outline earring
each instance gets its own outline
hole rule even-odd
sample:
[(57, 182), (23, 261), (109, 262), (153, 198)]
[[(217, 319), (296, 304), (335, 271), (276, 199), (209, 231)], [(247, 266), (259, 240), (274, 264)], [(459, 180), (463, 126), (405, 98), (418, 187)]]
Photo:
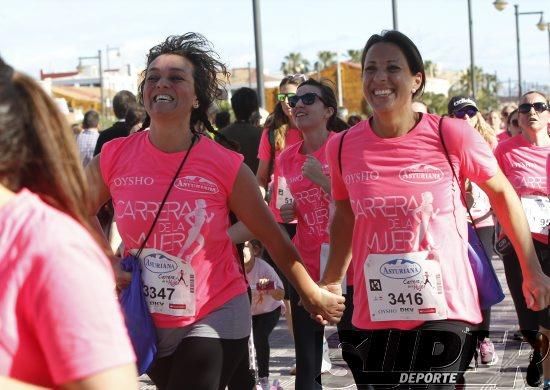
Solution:
[(199, 103), (197, 102), (196, 101), (193, 105), (193, 108), (196, 109), (199, 107)]
[(412, 94), (415, 94), (416, 90), (416, 89), (413, 88), (412, 90)]

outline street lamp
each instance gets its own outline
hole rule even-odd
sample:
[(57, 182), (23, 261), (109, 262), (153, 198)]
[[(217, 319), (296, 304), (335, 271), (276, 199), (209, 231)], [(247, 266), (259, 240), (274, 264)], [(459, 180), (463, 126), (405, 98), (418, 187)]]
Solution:
[[(540, 19), (538, 23), (537, 22), (537, 26), (542, 32), (546, 28), (546, 24), (543, 17), (544, 13), (542, 11), (534, 12), (519, 12), (519, 4), (514, 4), (515, 12), (516, 39), (517, 51), (517, 57), (518, 79), (518, 96), (521, 97), (522, 93), (522, 86), (521, 63), (520, 46), (519, 23), (519, 15), (540, 15)], [(506, 1), (496, 0), (493, 4), (497, 10), (502, 11), (506, 7), (507, 3)]]
[(397, 11), (397, 0), (392, 0), (392, 10), (393, 24), (393, 28), (394, 30), (398, 30)]
[(95, 56), (78, 57), (79, 63), (79, 67), (81, 66), (81, 62), (82, 60), (91, 59), (96, 59), (98, 60), (99, 70), (100, 92), (101, 113), (104, 115), (104, 96), (103, 79), (102, 58), (102, 54), (101, 50), (98, 50), (98, 54)]
[(261, 26), (260, 6), (258, 0), (252, 0), (253, 10), (254, 33), (255, 41), (256, 72), (257, 92), (259, 99), (260, 107), (265, 108), (266, 104), (265, 99), (264, 85), (263, 68), (263, 51), (262, 47)]
[(467, 0), (468, 8), (469, 32), (470, 57), (470, 77), (471, 91), (471, 95), (475, 102), (476, 96), (475, 73), (474, 71), (475, 69), (473, 39), (473, 24), (471, 8), (471, 0)]

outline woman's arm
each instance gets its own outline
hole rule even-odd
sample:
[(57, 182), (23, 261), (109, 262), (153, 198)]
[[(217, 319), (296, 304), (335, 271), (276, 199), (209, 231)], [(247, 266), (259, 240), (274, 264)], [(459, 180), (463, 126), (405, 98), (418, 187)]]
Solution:
[(320, 285), (326, 288), (330, 291), (341, 294), (341, 284), (351, 260), (351, 255), (352, 241), (355, 218), (349, 199), (344, 200), (335, 201), (335, 210), (332, 222), (330, 228), (330, 245), (328, 261), (324, 275), (322, 276)]
[(47, 390), (47, 388), (37, 386), (30, 384), (25, 383), (11, 378), (5, 377), (0, 376), (0, 389), (7, 390)]
[(319, 288), (307, 272), (296, 249), (292, 244), (288, 236), (282, 233), (272, 214), (261, 197), (260, 193), (257, 189), (257, 183), (252, 173), (248, 167), (241, 165), (230, 198), (230, 207), (240, 221), (244, 223), (255, 237), (261, 241), (269, 252), (277, 265), (293, 285), (301, 297), (305, 308), (311, 313), (317, 315), (316, 319), (325, 324), (329, 322), (338, 322), (343, 312), (344, 306), (344, 299)]
[(323, 173), (321, 162), (311, 155), (306, 156), (306, 160), (302, 166), (302, 174), (313, 182), (322, 187), (327, 194), (331, 194), (331, 189), (330, 178)]
[(533, 245), (532, 239), (527, 220), (520, 201), (512, 186), (502, 172), (499, 170), (495, 176), (479, 186), (488, 196), (492, 207), (498, 220), (512, 244), (520, 261), (523, 277), (523, 292), (528, 308), (535, 311), (542, 310), (550, 304), (550, 279), (543, 273)]
[[(92, 226), (96, 229), (105, 240), (107, 247), (111, 247), (108, 239), (104, 234), (98, 219), (96, 216), (100, 209), (111, 197), (110, 192), (102, 177), (100, 167), (99, 161), (101, 154), (93, 158), (90, 163), (86, 166), (85, 171), (89, 189), (89, 194), (90, 204), (88, 205), (88, 209)], [(121, 259), (118, 257), (111, 257), (111, 263), (115, 275), (116, 283), (119, 288), (124, 288), (131, 282), (131, 273), (122, 271), (120, 264)]]
[(94, 390), (117, 389), (138, 389), (137, 372), (134, 364), (129, 364), (118, 367), (112, 368), (85, 378), (61, 385), (61, 389), (66, 390)]
[[(258, 183), (259, 186), (265, 191), (266, 191), (270, 180), (269, 175), (270, 162), (266, 160), (259, 160), (259, 163), (258, 168), (256, 174), (256, 179)], [(265, 196), (265, 192), (261, 194)]]

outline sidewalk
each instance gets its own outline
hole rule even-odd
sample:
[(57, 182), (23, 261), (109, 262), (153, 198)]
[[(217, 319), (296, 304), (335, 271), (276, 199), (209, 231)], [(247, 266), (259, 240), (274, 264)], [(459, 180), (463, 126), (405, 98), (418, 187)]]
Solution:
[[(470, 370), (466, 373), (467, 389), (530, 389), (525, 383), (524, 378), (530, 352), (530, 346), (526, 343), (513, 340), (512, 335), (518, 328), (516, 315), (512, 300), (509, 294), (504, 274), (503, 266), (500, 259), (494, 258), (493, 263), (506, 295), (505, 300), (492, 308), (491, 325), (491, 339), (495, 346), (496, 352), (499, 358), (498, 362), (492, 366), (480, 366), (476, 369)], [(290, 336), (286, 326), (285, 318), (281, 318), (271, 337), (270, 380), (278, 379), (284, 389), (294, 389), (294, 376), (289, 375), (289, 369), (294, 365), (294, 353)], [(322, 375), (323, 389), (356, 389), (351, 373), (342, 359), (338, 346), (338, 340), (336, 334), (336, 327), (326, 327), (325, 333), (329, 342), (331, 359), (333, 364), (332, 372)], [(145, 375), (140, 378), (141, 390), (152, 390), (157, 389)]]

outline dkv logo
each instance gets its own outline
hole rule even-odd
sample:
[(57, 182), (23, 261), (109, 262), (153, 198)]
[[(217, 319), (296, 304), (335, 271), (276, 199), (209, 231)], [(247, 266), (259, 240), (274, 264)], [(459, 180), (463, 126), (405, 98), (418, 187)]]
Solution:
[(421, 273), (423, 268), (417, 263), (413, 261), (406, 259), (393, 259), (381, 265), (380, 269), (380, 273), (385, 276), (389, 278), (396, 279), (405, 279), (413, 277)]
[(174, 186), (181, 190), (204, 194), (214, 194), (219, 192), (218, 186), (213, 182), (204, 178), (197, 176), (184, 176), (186, 177), (179, 178), (175, 181)]
[(419, 163), (404, 168), (400, 171), (399, 176), (401, 180), (410, 183), (419, 184), (430, 183), (434, 183), (438, 182), (442, 179), (444, 175), (442, 170), (436, 167), (426, 164)]

